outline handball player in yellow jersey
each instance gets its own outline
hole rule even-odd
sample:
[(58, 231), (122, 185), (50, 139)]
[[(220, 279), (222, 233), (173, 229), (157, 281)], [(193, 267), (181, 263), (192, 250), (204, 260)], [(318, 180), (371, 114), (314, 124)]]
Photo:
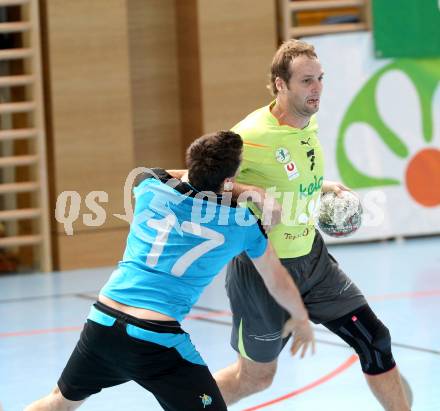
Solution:
[[(313, 46), (299, 40), (289, 40), (276, 51), (271, 67), (271, 88), (275, 98), (270, 104), (253, 112), (232, 128), (244, 141), (243, 162), (232, 193), (237, 197), (246, 192), (254, 193), (253, 203), (248, 205), (262, 218), (268, 232), (269, 238), (278, 256), (291, 275), (300, 291), (311, 320), (315, 323), (322, 324), (353, 347), (359, 356), (362, 370), (373, 393), (385, 410), (406, 411), (410, 409), (392, 353), (390, 332), (373, 312), (359, 289), (341, 269), (335, 259), (329, 254), (321, 236), (314, 228), (314, 215), (318, 209), (321, 192), (348, 190), (342, 184), (324, 180), (324, 157), (318, 138), (318, 127), (315, 114), (318, 110), (323, 86), (323, 71)], [(243, 254), (234, 259), (228, 268), (226, 286), (233, 314), (232, 346), (239, 353), (237, 362), (216, 373), (215, 377), (227, 404), (231, 404), (244, 397), (269, 387), (277, 369), (277, 358), (288, 339), (282, 335), (282, 329), (289, 317), (287, 312), (275, 302), (247, 256)], [(266, 207), (275, 198), (272, 207)]]

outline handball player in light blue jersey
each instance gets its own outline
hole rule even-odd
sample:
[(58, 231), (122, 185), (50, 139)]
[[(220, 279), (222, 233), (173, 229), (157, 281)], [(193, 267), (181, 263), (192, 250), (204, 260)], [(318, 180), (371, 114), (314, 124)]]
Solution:
[(133, 221), (131, 225), (123, 258), (101, 291), (97, 302), (93, 305), (79, 340), (54, 390), (47, 396), (28, 406), (25, 411), (74, 410), (89, 397), (105, 388), (131, 381), (135, 381), (154, 395), (165, 411), (200, 410), (223, 411), (227, 409), (217, 385), (208, 368), (180, 324), (205, 288), (233, 257), (245, 252), (254, 264), (272, 296), (291, 316), (284, 329), (285, 335), (293, 333), (292, 355), (301, 350), (302, 357), (309, 349), (314, 352), (314, 338), (309, 319), (296, 286), (274, 252), (260, 223), (250, 209), (240, 207), (225, 190), (232, 184), (240, 164), (243, 144), (239, 135), (228, 130), (202, 136), (193, 142), (187, 151), (188, 182), (175, 178), (162, 169), (152, 169), (140, 176), (134, 191), (136, 201)]

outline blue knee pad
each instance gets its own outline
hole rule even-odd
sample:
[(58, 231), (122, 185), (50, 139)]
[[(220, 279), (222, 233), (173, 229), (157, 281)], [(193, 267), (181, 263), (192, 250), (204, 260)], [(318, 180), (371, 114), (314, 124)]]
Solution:
[(368, 305), (366, 305), (350, 313), (339, 319), (324, 324), (327, 328), (339, 336), (353, 348), (359, 356), (362, 369), (364, 373), (371, 375), (376, 375), (384, 373), (394, 368), (396, 364), (392, 354), (391, 345), (391, 337), (388, 329), (376, 316)]

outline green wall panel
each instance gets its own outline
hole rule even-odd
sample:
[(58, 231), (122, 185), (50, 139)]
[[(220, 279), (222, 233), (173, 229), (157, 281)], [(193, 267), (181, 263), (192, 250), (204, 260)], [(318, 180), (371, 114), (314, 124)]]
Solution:
[(372, 9), (373, 17), (373, 32), (375, 51), (377, 57), (440, 57), (440, 0), (373, 0), (373, 5)]

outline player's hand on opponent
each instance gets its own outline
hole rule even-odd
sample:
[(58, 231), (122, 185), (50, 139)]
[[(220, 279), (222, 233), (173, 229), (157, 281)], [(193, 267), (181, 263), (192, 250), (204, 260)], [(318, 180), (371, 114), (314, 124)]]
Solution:
[(316, 349), (315, 344), (315, 340), (314, 333), (308, 318), (300, 320), (294, 318), (290, 318), (285, 324), (283, 330), (282, 337), (284, 338), (291, 334), (292, 334), (293, 341), (290, 349), (292, 356), (296, 355), (301, 349), (300, 357), (302, 358), (306, 355), (307, 351), (311, 351), (312, 355), (315, 354)]
[(266, 232), (268, 232), (275, 226), (281, 222), (282, 214), (282, 207), (274, 197), (268, 192), (262, 189), (259, 189), (258, 192), (259, 201), (255, 202), (256, 205), (260, 210), (262, 214), (261, 217), (262, 224)]
[(343, 191), (351, 191), (351, 189), (342, 184), (343, 183), (328, 180), (324, 180), (322, 187), (322, 192), (325, 193), (330, 192), (334, 192), (337, 196), (341, 195)]

